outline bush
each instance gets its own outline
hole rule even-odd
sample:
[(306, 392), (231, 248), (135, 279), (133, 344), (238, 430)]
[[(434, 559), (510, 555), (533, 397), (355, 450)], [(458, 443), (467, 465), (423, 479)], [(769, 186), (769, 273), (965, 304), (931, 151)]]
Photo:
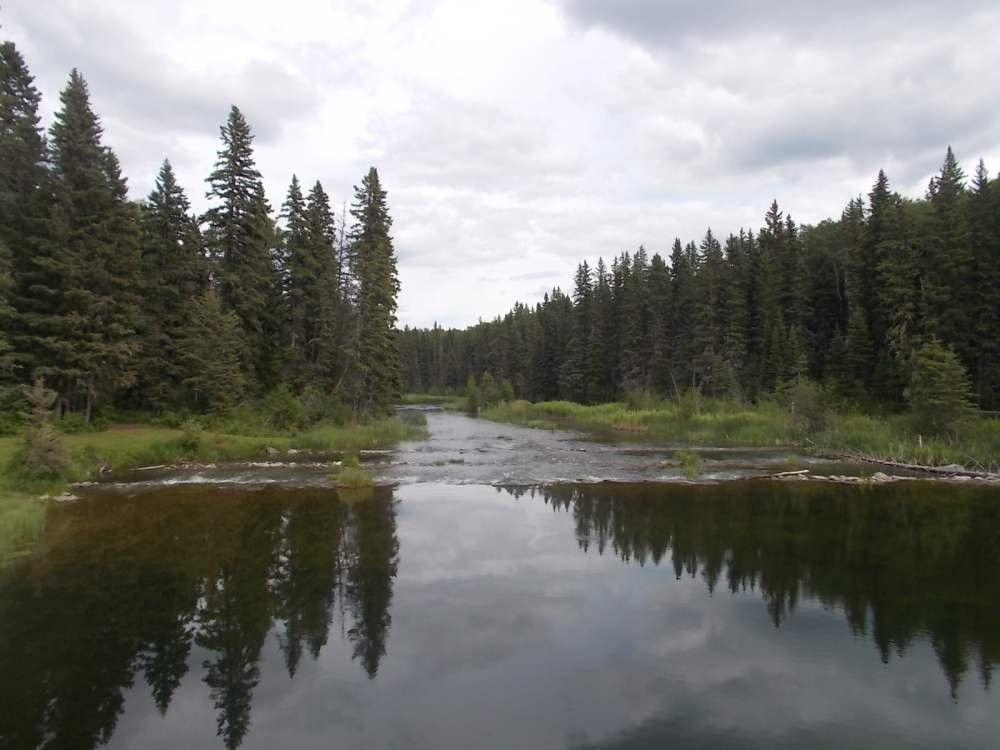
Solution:
[(101, 429), (95, 420), (90, 423), (86, 422), (85, 414), (79, 412), (67, 413), (59, 420), (55, 424), (56, 429), (65, 434), (76, 434), (96, 432)]
[(33, 479), (58, 479), (66, 476), (70, 467), (69, 457), (61, 438), (51, 424), (52, 407), (57, 397), (56, 393), (46, 388), (42, 379), (38, 377), (26, 394), (31, 407), (23, 437), (22, 447), (15, 455), (9, 468), (11, 474)]
[(826, 428), (827, 420), (827, 393), (821, 385), (807, 379), (800, 379), (789, 386), (784, 393), (784, 403), (791, 413), (790, 420), (790, 425), (795, 432), (802, 434), (820, 432)]
[(683, 422), (689, 422), (701, 413), (701, 392), (696, 388), (689, 388), (677, 399), (677, 417)]
[(304, 411), (302, 402), (293, 394), (287, 385), (282, 384), (271, 391), (264, 400), (263, 407), (264, 418), (268, 425), (275, 430), (281, 432), (301, 427), (304, 421)]
[(956, 438), (972, 413), (970, 380), (968, 374), (954, 353), (942, 345), (935, 337), (917, 350), (912, 384), (910, 390), (910, 406), (916, 428), (930, 435), (946, 435)]
[(627, 390), (624, 396), (627, 408), (631, 411), (646, 411), (656, 409), (660, 403), (660, 399), (654, 392), (647, 388), (635, 388)]
[(181, 439), (181, 444), (184, 449), (194, 454), (198, 454), (202, 446), (205, 433), (203, 428), (200, 423), (190, 417), (185, 421), (181, 427), (183, 433)]
[(480, 392), (474, 376), (470, 375), (467, 382), (466, 389), (466, 409), (470, 415), (477, 416), (482, 405), (480, 397)]
[(680, 450), (675, 453), (675, 457), (678, 462), (685, 477), (689, 480), (693, 480), (699, 476), (702, 472), (702, 464), (700, 455), (697, 452), (688, 450)]
[(303, 391), (300, 397), (304, 425), (309, 426), (324, 422), (336, 424), (344, 424), (352, 420), (353, 414), (351, 408), (326, 391), (313, 385), (309, 385)]
[(505, 379), (501, 381), (499, 392), (499, 397), (500, 401), (505, 403), (514, 401), (516, 397), (514, 387), (509, 379)]
[(356, 490), (369, 489), (373, 487), (373, 479), (371, 474), (364, 469), (348, 467), (343, 467), (336, 476), (336, 481), (338, 489)]

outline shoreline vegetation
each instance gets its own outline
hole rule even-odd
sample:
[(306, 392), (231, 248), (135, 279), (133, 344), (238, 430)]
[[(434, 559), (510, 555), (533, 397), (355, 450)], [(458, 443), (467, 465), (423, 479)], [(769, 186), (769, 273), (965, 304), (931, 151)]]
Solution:
[(190, 419), (178, 428), (136, 423), (116, 423), (101, 431), (60, 435), (69, 459), (64, 474), (47, 479), (21, 478), (12, 467), (23, 439), (15, 435), (0, 438), (0, 563), (26, 549), (39, 538), (44, 528), (48, 499), (68, 492), (73, 484), (92, 480), (103, 474), (150, 465), (166, 465), (187, 462), (203, 463), (265, 459), (275, 451), (286, 455), (290, 450), (316, 454), (340, 454), (387, 447), (403, 440), (416, 439), (425, 434), (425, 422), (418, 417), (388, 417), (355, 424), (323, 424), (300, 430), (253, 429), (245, 425), (242, 430), (231, 422), (204, 426)]
[(751, 405), (719, 400), (704, 400), (696, 410), (670, 401), (660, 401), (648, 408), (632, 408), (622, 402), (594, 405), (584, 405), (566, 401), (532, 403), (519, 400), (491, 405), (479, 413), (487, 419), (543, 429), (572, 428), (606, 439), (638, 439), (662, 441), (685, 446), (705, 445), (755, 447), (782, 446), (793, 447), (828, 456), (896, 462), (929, 467), (953, 465), (991, 473), (1000, 472), (1000, 418), (980, 418), (970, 422), (959, 438), (925, 437), (913, 428), (908, 415), (877, 415), (831, 412), (824, 413), (823, 424), (812, 428), (797, 424), (797, 415), (788, 407), (772, 402)]
[(967, 419), (958, 437), (924, 435), (916, 428), (911, 414), (865, 414), (809, 405), (784, 404), (772, 399), (752, 405), (723, 399), (683, 398), (679, 401), (658, 398), (650, 394), (635, 394), (627, 401), (588, 405), (567, 401), (503, 400), (483, 405), (479, 396), (473, 410), (468, 397), (434, 394), (406, 394), (402, 403), (439, 405), (450, 410), (473, 411), (485, 419), (540, 429), (574, 429), (608, 441), (637, 440), (661, 442), (684, 448), (703, 446), (732, 447), (789, 447), (832, 458), (908, 464), (908, 468), (936, 468), (959, 465), (969, 470), (995, 474), (1000, 473), (1000, 418), (987, 416)]

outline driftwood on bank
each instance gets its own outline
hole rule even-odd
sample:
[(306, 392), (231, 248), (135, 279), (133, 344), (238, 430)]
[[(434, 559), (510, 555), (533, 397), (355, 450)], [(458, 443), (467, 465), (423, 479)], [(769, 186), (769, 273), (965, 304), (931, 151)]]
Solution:
[(786, 471), (764, 475), (760, 475), (749, 477), (752, 479), (769, 479), (782, 478), (796, 476), (802, 476), (810, 473), (810, 469), (801, 469), (803, 470)]
[(989, 479), (1000, 479), (1000, 474), (992, 472), (971, 469), (955, 464), (944, 466), (931, 466), (880, 459), (860, 454), (842, 454), (831, 457), (840, 460), (857, 461), (886, 466), (894, 468), (946, 476), (964, 476)]

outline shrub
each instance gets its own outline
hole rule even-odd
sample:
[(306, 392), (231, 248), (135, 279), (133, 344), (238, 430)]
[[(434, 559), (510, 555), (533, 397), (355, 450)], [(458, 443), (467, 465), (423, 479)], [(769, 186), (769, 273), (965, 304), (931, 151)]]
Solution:
[(343, 466), (337, 474), (337, 488), (348, 490), (360, 490), (369, 489), (375, 485), (372, 480), (372, 476), (367, 470), (349, 466)]
[(689, 480), (693, 480), (699, 476), (702, 472), (702, 464), (700, 455), (697, 452), (689, 450), (680, 450), (675, 453), (675, 457), (685, 477)]
[(681, 421), (686, 422), (690, 421), (700, 414), (701, 410), (701, 392), (696, 388), (689, 388), (677, 399), (677, 416)]
[(21, 448), (13, 458), (10, 468), (11, 473), (33, 479), (56, 479), (64, 477), (70, 468), (70, 464), (67, 452), (61, 438), (51, 424), (52, 407), (57, 397), (55, 392), (45, 387), (43, 380), (39, 376), (27, 393), (27, 399), (31, 406)]
[(826, 428), (827, 420), (827, 393), (821, 385), (807, 379), (799, 379), (789, 386), (784, 393), (784, 403), (791, 413), (790, 422), (792, 429), (799, 433), (813, 433), (822, 431)]
[(200, 423), (190, 417), (185, 421), (181, 427), (182, 431), (181, 444), (186, 451), (196, 454), (200, 452), (205, 433), (203, 428)]
[(336, 424), (344, 424), (352, 420), (353, 414), (351, 408), (326, 391), (314, 385), (309, 385), (303, 391), (300, 397), (304, 425), (309, 426), (324, 422)]
[(502, 379), (499, 390), (499, 400), (502, 402), (510, 402), (514, 401), (516, 397), (514, 387), (509, 379)]
[(470, 375), (467, 382), (466, 389), (466, 409), (470, 415), (477, 416), (482, 405), (480, 397), (480, 392), (474, 376)]
[(968, 374), (954, 353), (942, 345), (935, 337), (918, 349), (915, 357), (913, 378), (910, 390), (910, 406), (916, 428), (932, 435), (947, 435), (956, 437), (972, 413), (970, 383)]
[(660, 399), (654, 392), (647, 388), (634, 388), (627, 390), (624, 396), (627, 408), (631, 411), (640, 411), (653, 410), (659, 405)]
[(278, 431), (285, 431), (296, 428), (301, 427), (304, 421), (304, 411), (302, 402), (293, 394), (287, 385), (282, 384), (272, 390), (264, 400), (263, 407), (264, 418), (270, 427)]

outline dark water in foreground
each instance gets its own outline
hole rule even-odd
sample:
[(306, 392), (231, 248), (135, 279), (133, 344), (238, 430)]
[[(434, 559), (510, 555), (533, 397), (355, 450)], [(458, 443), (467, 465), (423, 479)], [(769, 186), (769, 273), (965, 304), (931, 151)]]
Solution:
[(557, 485), (535, 490), (427, 483), (378, 488), (372, 497), (348, 503), (326, 488), (180, 486), (95, 490), (75, 504), (54, 509), (44, 541), (35, 554), (0, 572), (0, 748), (329, 748), (994, 747), (1000, 731), (1000, 699), (990, 675), (1000, 660), (1000, 496), (987, 489), (908, 483), (872, 488), (804, 483), (735, 482), (717, 485)]

